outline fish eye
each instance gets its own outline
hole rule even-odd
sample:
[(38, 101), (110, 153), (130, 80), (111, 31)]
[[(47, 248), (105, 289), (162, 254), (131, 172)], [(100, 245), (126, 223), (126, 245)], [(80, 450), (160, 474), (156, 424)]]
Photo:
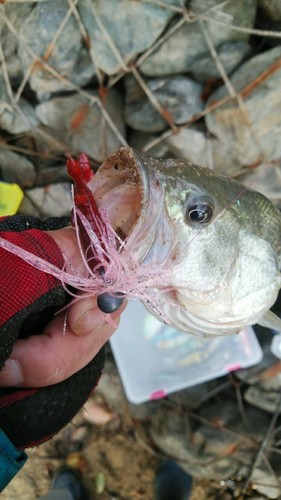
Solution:
[(202, 200), (198, 200), (197, 202), (194, 200), (189, 204), (186, 209), (186, 218), (188, 222), (199, 224), (205, 224), (209, 222), (212, 218), (213, 214), (213, 208), (211, 204), (206, 201)]

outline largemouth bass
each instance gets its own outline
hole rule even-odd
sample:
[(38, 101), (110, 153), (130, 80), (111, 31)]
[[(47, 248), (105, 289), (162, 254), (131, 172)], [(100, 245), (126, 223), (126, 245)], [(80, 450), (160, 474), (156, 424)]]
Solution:
[[(275, 301), (281, 285), (280, 266), (281, 262), (281, 215), (271, 202), (261, 194), (245, 187), (232, 179), (217, 175), (208, 169), (173, 159), (159, 160), (144, 157), (130, 148), (122, 148), (106, 160), (94, 176), (85, 155), (81, 155), (80, 161), (71, 159), (68, 163), (68, 170), (75, 183), (73, 221), (76, 228), (82, 257), (88, 270), (87, 276), (74, 274), (71, 270), (60, 270), (17, 249), (17, 253), (34, 265), (56, 276), (65, 283), (88, 294), (107, 294), (141, 300), (149, 310), (161, 320), (177, 329), (200, 335), (234, 334), (248, 325), (258, 323), (281, 330), (281, 321), (269, 310)], [(0, 241), (1, 245), (11, 251), (6, 242)]]
[(281, 285), (280, 267), (281, 251), (281, 215), (271, 202), (262, 195), (231, 179), (217, 175), (208, 169), (175, 160), (163, 160), (147, 159), (131, 149), (122, 148), (105, 161), (89, 185), (97, 201), (107, 212), (112, 226), (121, 239), (126, 242), (126, 252), (130, 253), (138, 263), (136, 271), (143, 269), (147, 276), (140, 288), (128, 290), (119, 284), (118, 291), (140, 298), (151, 312), (177, 329), (200, 335), (235, 333), (245, 326), (257, 323), (277, 327), (278, 320), (268, 311), (275, 301)]

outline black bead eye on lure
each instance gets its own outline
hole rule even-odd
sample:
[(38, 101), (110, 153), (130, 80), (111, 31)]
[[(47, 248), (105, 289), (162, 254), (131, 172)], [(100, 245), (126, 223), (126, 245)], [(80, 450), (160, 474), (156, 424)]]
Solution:
[(99, 309), (103, 312), (108, 314), (113, 312), (119, 309), (122, 304), (124, 300), (124, 294), (120, 293), (112, 294), (108, 292), (105, 292), (97, 296), (97, 304)]

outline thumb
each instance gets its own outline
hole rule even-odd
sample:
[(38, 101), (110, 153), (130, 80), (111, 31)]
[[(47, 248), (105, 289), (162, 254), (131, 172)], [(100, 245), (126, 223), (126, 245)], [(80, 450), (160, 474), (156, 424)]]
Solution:
[(84, 297), (81, 294), (81, 299), (75, 300), (71, 305), (68, 311), (67, 320), (68, 318), (68, 324), (71, 330), (77, 335), (81, 336), (86, 335), (98, 329), (102, 329), (106, 323), (116, 329), (118, 322), (117, 321), (120, 315), (126, 307), (126, 303), (122, 304), (118, 310), (110, 314), (103, 313), (98, 307), (96, 297)]

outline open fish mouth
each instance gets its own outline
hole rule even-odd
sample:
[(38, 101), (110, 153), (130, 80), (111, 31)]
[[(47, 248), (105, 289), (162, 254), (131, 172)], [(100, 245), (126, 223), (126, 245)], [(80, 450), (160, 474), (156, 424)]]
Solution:
[[(172, 285), (173, 277), (173, 264), (172, 260), (176, 239), (175, 230), (168, 216), (165, 205), (165, 188), (159, 176), (156, 160), (147, 159), (131, 148), (122, 148), (105, 160), (98, 170), (89, 186), (99, 206), (109, 220), (112, 228), (117, 236), (118, 256), (124, 261), (119, 275), (112, 273), (112, 265), (108, 273), (111, 292), (123, 294), (129, 298), (134, 298), (142, 301), (157, 316), (167, 323), (172, 323), (163, 312), (163, 303), (168, 301), (175, 306), (176, 300)], [(108, 255), (117, 264), (118, 258)]]
[(96, 200), (108, 215), (112, 227), (121, 240), (126, 241), (126, 251), (132, 252), (139, 263), (144, 262), (148, 265), (159, 264), (168, 258), (172, 245), (173, 229), (165, 212), (165, 195), (164, 188), (159, 179), (156, 168), (152, 168), (145, 158), (131, 148), (122, 148), (106, 159), (97, 172), (90, 187)]
[(139, 220), (147, 210), (149, 202), (149, 173), (144, 167), (143, 163), (131, 149), (123, 148), (116, 153), (112, 155), (105, 160), (94, 177), (92, 185), (89, 186), (93, 193), (96, 200), (104, 209), (108, 213), (112, 227), (122, 240), (128, 237)]

